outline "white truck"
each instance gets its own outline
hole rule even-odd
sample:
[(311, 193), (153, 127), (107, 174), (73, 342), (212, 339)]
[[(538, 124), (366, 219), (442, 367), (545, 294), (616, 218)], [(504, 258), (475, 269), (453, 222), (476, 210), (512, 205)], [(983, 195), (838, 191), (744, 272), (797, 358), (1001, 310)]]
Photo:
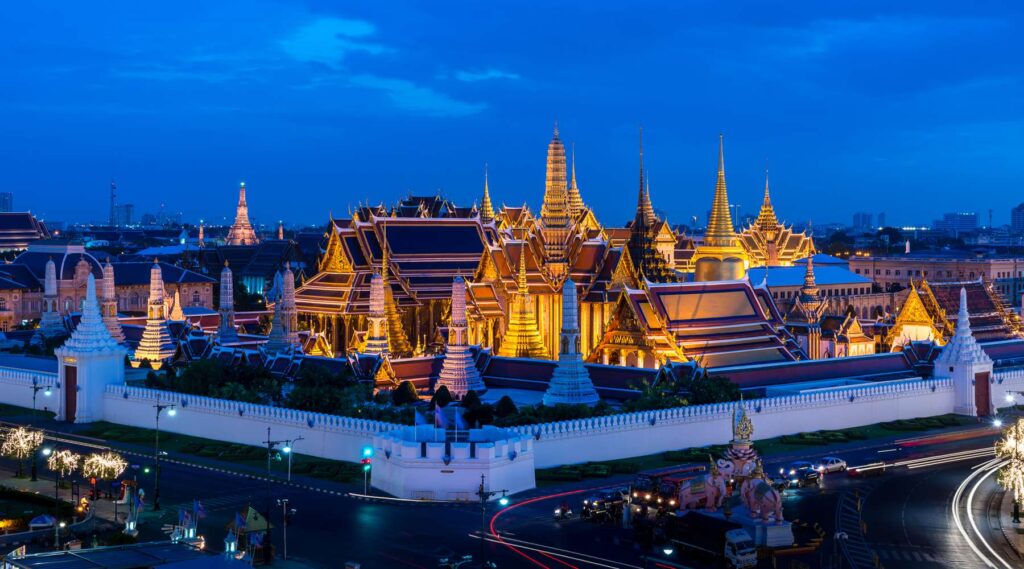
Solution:
[(739, 524), (695, 511), (688, 511), (681, 514), (670, 515), (665, 518), (664, 530), (666, 538), (681, 549), (680, 559), (687, 553), (720, 560), (728, 567), (739, 569), (754, 568), (757, 564), (757, 552), (753, 540), (748, 532)]

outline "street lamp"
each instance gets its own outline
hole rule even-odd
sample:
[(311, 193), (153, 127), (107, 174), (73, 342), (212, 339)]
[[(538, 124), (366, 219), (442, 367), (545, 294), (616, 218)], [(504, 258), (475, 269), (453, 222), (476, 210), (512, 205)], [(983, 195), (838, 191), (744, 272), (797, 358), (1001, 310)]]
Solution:
[(480, 550), (481, 563), (481, 567), (487, 567), (486, 556), (486, 505), (488, 500), (492, 497), (500, 493), (502, 497), (498, 500), (500, 507), (508, 506), (509, 500), (506, 494), (508, 490), (499, 490), (489, 491), (485, 490), (485, 475), (481, 473), (481, 482), (477, 494), (480, 500), (481, 512), (481, 523), (480, 534), (481, 546)]
[[(267, 552), (272, 551), (271, 521), (271, 484), (272, 480), (271, 461), (274, 455), (274, 449), (279, 445), (286, 445), (299, 439), (287, 440), (271, 440), (271, 428), (267, 426), (267, 439), (264, 443), (267, 449), (267, 454), (266, 465), (267, 469), (266, 504), (265, 514), (266, 528), (266, 544), (268, 547)], [(271, 561), (269, 554), (265, 561), (269, 564)], [(286, 454), (290, 454), (290, 446), (288, 446), (289, 452)]]
[(281, 449), (283, 453), (287, 455), (287, 479), (290, 483), (291, 479), (292, 461), (293, 448), (294, 444), (295, 443), (305, 438), (301, 436), (294, 439), (289, 440), (285, 441), (285, 445)]
[(174, 417), (176, 413), (175, 405), (171, 404), (161, 404), (158, 396), (157, 402), (153, 407), (155, 410), (155, 422), (156, 426), (155, 435), (155, 467), (154, 490), (154, 510), (160, 510), (160, 456), (161, 454), (159, 445), (160, 425), (160, 417), (162, 412), (166, 410), (169, 417)]
[(276, 501), (282, 508), (282, 517), (283, 539), (283, 559), (287, 560), (287, 546), (288, 542), (287, 537), (287, 530), (289, 523), (290, 517), (296, 513), (296, 509), (288, 507), (289, 499), (283, 498)]

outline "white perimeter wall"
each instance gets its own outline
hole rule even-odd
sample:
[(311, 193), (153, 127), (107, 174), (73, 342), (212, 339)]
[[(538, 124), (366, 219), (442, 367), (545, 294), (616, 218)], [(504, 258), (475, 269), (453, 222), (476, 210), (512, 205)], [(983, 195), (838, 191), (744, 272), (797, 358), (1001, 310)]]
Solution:
[(48, 398), (42, 389), (36, 394), (36, 405), (39, 410), (46, 408), (55, 412), (58, 408), (58, 392), (56, 388), (58, 374), (50, 372), (43, 372), (10, 367), (0, 366), (0, 402), (32, 409), (33, 402), (33, 379), (40, 386), (48, 386), (54, 391)]
[[(270, 425), (272, 440), (305, 438), (295, 445), (295, 452), (331, 459), (357, 462), (362, 447), (373, 444), (373, 434), (398, 428), (393, 424), (256, 405), (134, 387), (109, 386), (104, 394), (103, 419), (115, 423), (153, 429), (156, 402), (177, 404), (177, 417), (162, 417), (160, 430), (257, 446), (266, 440), (266, 428)], [(726, 443), (731, 437), (731, 422), (735, 405), (730, 403), (615, 415), (591, 419), (524, 426), (511, 429), (534, 438), (534, 460), (537, 468), (594, 461), (626, 458), (691, 447)], [(845, 428), (888, 421), (952, 413), (953, 391), (951, 379), (931, 380), (912, 380), (745, 401), (758, 439), (815, 430)], [(54, 375), (0, 367), (0, 402), (31, 407), (31, 380), (55, 381)], [(1024, 369), (999, 372), (993, 376), (992, 395), (997, 407), (1006, 406), (1005, 394), (1024, 390)], [(1024, 403), (1024, 397), (1017, 396), (1017, 403)]]

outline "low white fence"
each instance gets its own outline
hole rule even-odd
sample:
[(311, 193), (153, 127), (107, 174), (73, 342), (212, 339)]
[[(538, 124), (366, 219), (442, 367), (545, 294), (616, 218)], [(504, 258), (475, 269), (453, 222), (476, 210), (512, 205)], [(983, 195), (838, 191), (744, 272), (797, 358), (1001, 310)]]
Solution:
[[(33, 393), (36, 397), (36, 408), (40, 410), (46, 409), (53, 410), (57, 409), (57, 373), (38, 371), (4, 366), (0, 366), (0, 402), (21, 407), (32, 408), (33, 404)], [(50, 396), (45, 395), (47, 388), (52, 392)], [(33, 389), (34, 385), (41, 388), (37, 392)]]

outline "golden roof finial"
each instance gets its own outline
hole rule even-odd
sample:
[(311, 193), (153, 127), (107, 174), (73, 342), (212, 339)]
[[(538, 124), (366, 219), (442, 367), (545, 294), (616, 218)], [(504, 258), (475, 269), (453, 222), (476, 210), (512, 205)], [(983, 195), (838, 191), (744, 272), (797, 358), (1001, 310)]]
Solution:
[(493, 221), (495, 214), (489, 193), (489, 172), (488, 165), (485, 161), (485, 179), (483, 196), (480, 211), (481, 220), (485, 222)]
[(736, 239), (729, 204), (726, 185), (724, 165), (724, 135), (720, 134), (719, 152), (717, 178), (711, 214), (705, 236), (706, 245), (719, 246), (734, 246)]
[(554, 120), (553, 136), (556, 140), (559, 136), (559, 129), (557, 116)]
[(769, 181), (767, 164), (766, 163), (765, 176), (765, 184), (763, 201), (756, 223), (757, 227), (763, 231), (772, 231), (778, 228), (779, 223), (770, 199)]

